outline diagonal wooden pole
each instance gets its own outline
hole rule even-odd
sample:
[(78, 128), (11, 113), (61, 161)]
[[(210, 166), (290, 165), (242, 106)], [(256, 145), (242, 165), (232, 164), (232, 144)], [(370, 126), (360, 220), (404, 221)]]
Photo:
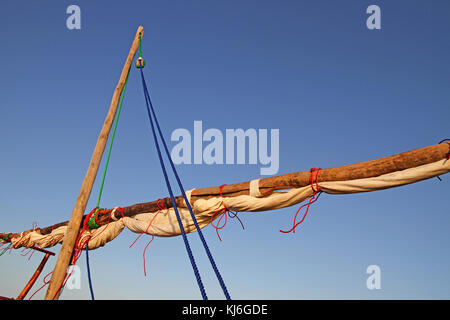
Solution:
[(99, 136), (85, 177), (78, 196), (69, 222), (67, 231), (65, 235), (45, 298), (47, 300), (54, 300), (59, 298), (60, 291), (73, 253), (84, 212), (94, 183), (101, 160), (116, 113), (120, 97), (122, 93), (126, 79), (136, 53), (139, 47), (139, 35), (143, 36), (143, 27), (139, 26), (137, 31), (124, 66), (117, 86), (114, 92), (109, 110)]
[(45, 253), (45, 255), (40, 264), (33, 275), (32, 276), (29, 281), (21, 292), (16, 299), (17, 300), (23, 300), (30, 290), (35, 283), (42, 271), (46, 263), (50, 256), (54, 256), (55, 254), (54, 253), (37, 247), (33, 247), (33, 249), (41, 252)]

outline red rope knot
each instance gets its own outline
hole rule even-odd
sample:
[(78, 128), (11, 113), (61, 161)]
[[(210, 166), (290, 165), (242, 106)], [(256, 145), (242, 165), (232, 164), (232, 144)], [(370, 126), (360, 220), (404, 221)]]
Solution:
[[(72, 258), (71, 264), (75, 266), (82, 252), (85, 248), (86, 244), (93, 238), (90, 234), (84, 235), (85, 231), (90, 229), (89, 221), (94, 214), (94, 222), (98, 225), (98, 214), (106, 214), (106, 211), (96, 206), (90, 213), (86, 215), (85, 219), (84, 219), (82, 227), (75, 242), (75, 246), (74, 251)], [(53, 298), (54, 299), (58, 293), (65, 285), (67, 281), (70, 277), (72, 275), (73, 269), (70, 273), (65, 276), (64, 280), (56, 292)], [(44, 285), (33, 294), (30, 298), (45, 286), (49, 283), (45, 281), (45, 279), (52, 273), (50, 273), (44, 278)], [(105, 228), (95, 236), (97, 237), (107, 229)], [(107, 224), (109, 224), (111, 218), (110, 214)]]
[(88, 229), (89, 227), (89, 222), (93, 215), (96, 214), (97, 210), (99, 210), (99, 207), (95, 207), (95, 208), (91, 210), (91, 211), (86, 217), (84, 220), (83, 227), (83, 229)]
[[(119, 211), (121, 216), (121, 218), (125, 218), (124, 213), (124, 209), (125, 211), (126, 207), (122, 207), (118, 206), (113, 209), (112, 210), (109, 214), (108, 222), (107, 223), (109, 224), (112, 218), (113, 222), (114, 221), (120, 220), (116, 218), (116, 212)], [(104, 214), (108, 214), (108, 212), (106, 210), (102, 213)]]
[[(227, 222), (227, 214), (226, 214), (229, 210), (226, 206), (224, 202), (222, 201), (224, 208), (222, 208), (214, 212), (211, 217), (211, 223), (212, 227), (216, 229), (216, 233), (220, 241), (222, 241), (222, 240), (219, 234), (219, 230), (224, 228), (226, 226)], [(219, 186), (220, 196), (222, 199), (223, 197), (223, 187), (227, 185), (226, 184)], [(218, 220), (216, 226), (213, 222), (215, 218), (218, 214), (220, 217)], [(224, 216), (225, 216), (225, 220), (223, 225), (219, 227), (219, 225), (221, 221)]]
[[(125, 211), (126, 207), (117, 207), (118, 210), (120, 210), (121, 218), (123, 219), (125, 218), (124, 213), (124, 209)], [(114, 220), (118, 220), (115, 218), (115, 210), (113, 210), (114, 215), (114, 218), (113, 216), (112, 218), (113, 214), (110, 215), (110, 219), (113, 218)]]
[[(313, 193), (314, 194), (321, 191), (318, 184), (319, 180), (318, 178), (321, 168), (311, 168), (310, 171), (310, 178), (309, 183), (311, 186)], [(314, 176), (314, 172), (316, 172), (315, 178)], [(314, 189), (314, 182), (316, 187)]]
[(105, 216), (103, 215), (109, 215), (108, 223), (109, 224), (111, 217), (111, 216), (112, 215), (108, 214), (107, 210), (103, 209), (99, 209), (97, 213), (96, 215), (95, 213), (94, 220), (98, 227), (100, 226), (100, 222), (98, 220), (99, 216), (101, 215)]
[[(84, 235), (85, 231), (90, 229), (89, 222), (94, 214), (95, 214), (99, 211), (99, 207), (94, 207), (86, 216), (83, 222), (83, 226), (79, 232), (79, 234), (75, 243), (75, 251), (73, 255), (72, 264), (75, 264), (79, 257), (86, 244), (90, 239), (92, 235)], [(97, 218), (95, 215), (94, 218), (95, 223), (97, 223)]]
[[(310, 176), (309, 183), (311, 186), (313, 193), (312, 197), (309, 199), (308, 203), (301, 205), (294, 216), (293, 227), (289, 230), (285, 231), (283, 230), (279, 230), (280, 232), (285, 233), (295, 232), (296, 227), (304, 221), (311, 205), (312, 204), (318, 200), (320, 195), (322, 192), (320, 189), (318, 182), (319, 182), (319, 173), (321, 169), (322, 168), (311, 168), (310, 171)], [(300, 222), (297, 223), (296, 220), (299, 213), (303, 207), (307, 207), (304, 215)]]
[(165, 199), (171, 199), (167, 197), (163, 199), (158, 199), (156, 202), (157, 205), (160, 210), (161, 211), (165, 210), (165, 214), (169, 213), (168, 212), (168, 208), (166, 208), (165, 203)]
[[(224, 228), (227, 224), (228, 216), (230, 216), (230, 218), (237, 218), (239, 221), (243, 229), (245, 229), (245, 228), (242, 222), (239, 217), (238, 218), (237, 212), (232, 211), (228, 208), (224, 202), (222, 202), (222, 204), (224, 208), (222, 208), (214, 212), (211, 217), (211, 223), (212, 227), (216, 229), (216, 233), (220, 241), (222, 241), (218, 231)], [(225, 184), (220, 186), (220, 197), (223, 198), (223, 187), (227, 185)], [(214, 224), (214, 220), (217, 215), (221, 215), (220, 216), (217, 221), (217, 224)], [(222, 220), (224, 216), (225, 218), (224, 222), (222, 226), (219, 225)], [(230, 214), (232, 213), (233, 215)]]

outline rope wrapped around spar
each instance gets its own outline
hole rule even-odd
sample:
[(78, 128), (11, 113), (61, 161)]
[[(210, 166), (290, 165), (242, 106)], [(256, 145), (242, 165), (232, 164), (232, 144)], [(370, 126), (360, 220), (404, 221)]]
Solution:
[[(241, 195), (233, 197), (215, 197), (207, 199), (198, 199), (191, 205), (200, 228), (206, 227), (216, 218), (215, 213), (221, 210), (228, 210), (240, 212), (258, 212), (279, 209), (292, 206), (304, 201), (313, 196), (315, 190), (309, 186), (274, 192), (270, 196), (260, 197), (257, 191), (257, 182), (253, 182), (251, 195)], [(95, 249), (103, 246), (115, 238), (126, 228), (135, 233), (144, 233), (159, 237), (171, 237), (180, 235), (181, 231), (176, 219), (173, 208), (164, 208), (157, 211), (138, 214), (132, 217), (122, 217), (116, 220), (112, 219), (109, 223), (93, 230), (84, 230), (86, 234), (81, 236), (90, 237), (89, 244), (89, 249)], [(340, 181), (317, 182), (321, 191), (330, 194), (348, 194), (380, 190), (413, 183), (448, 173), (450, 169), (450, 162), (447, 158), (435, 162), (370, 178)], [(51, 247), (62, 242), (67, 226), (60, 226), (47, 235), (41, 235), (38, 230), (23, 232), (18, 236), (11, 239), (13, 248), (25, 247), (29, 248), (35, 245), (40, 248)], [(196, 232), (196, 228), (186, 206), (180, 206), (178, 210), (186, 233)], [(190, 199), (193, 189), (186, 192), (188, 202)], [(112, 218), (116, 210), (112, 210)]]

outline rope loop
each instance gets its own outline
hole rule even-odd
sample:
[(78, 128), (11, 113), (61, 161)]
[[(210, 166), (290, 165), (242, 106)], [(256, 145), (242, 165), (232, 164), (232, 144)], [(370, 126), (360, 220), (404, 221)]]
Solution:
[[(222, 241), (218, 231), (226, 226), (227, 222), (227, 212), (229, 211), (224, 202), (222, 201), (224, 208), (222, 208), (214, 212), (211, 217), (211, 226), (216, 229), (216, 233), (220, 241)], [(219, 187), (219, 193), (221, 198), (223, 198), (223, 187), (227, 185), (225, 184), (224, 184)], [(220, 217), (216, 225), (213, 222), (215, 218), (218, 214)], [(225, 216), (225, 221), (224, 223), (220, 228), (219, 225), (223, 217), (224, 216)]]
[(100, 210), (100, 208), (96, 207), (90, 212), (86, 218), (87, 219), (89, 217), (87, 224), (87, 227), (91, 230), (96, 229), (100, 227), (97, 222), (97, 216)]
[[(318, 182), (319, 182), (319, 173), (321, 169), (322, 168), (311, 168), (310, 171), (310, 176), (309, 183), (311, 186), (313, 193), (313, 194), (307, 203), (300, 206), (296, 213), (294, 217), (293, 226), (290, 230), (285, 231), (283, 230), (279, 230), (280, 232), (285, 233), (291, 233), (291, 232), (295, 233), (295, 231), (296, 227), (302, 223), (305, 219), (311, 205), (319, 199), (320, 195), (322, 192), (320, 189)], [(306, 210), (304, 215), (300, 222), (296, 223), (296, 220), (298, 215), (302, 208), (303, 208), (306, 207)], [(315, 176), (314, 172), (316, 172)]]
[[(318, 178), (321, 168), (311, 168), (310, 171), (310, 178), (309, 183), (311, 186), (313, 193), (316, 194), (317, 192), (321, 192), (318, 183)], [(315, 178), (312, 176), (314, 176), (314, 172), (316, 172)], [(316, 186), (316, 188), (314, 188), (314, 187), (314, 182)]]
[[(222, 208), (214, 212), (211, 217), (211, 226), (216, 229), (216, 233), (220, 241), (222, 241), (218, 231), (223, 228), (227, 225), (228, 217), (232, 219), (237, 218), (241, 225), (244, 230), (245, 230), (245, 228), (241, 220), (238, 216), (238, 213), (229, 209), (223, 201), (222, 200), (222, 204), (224, 208)], [(219, 194), (222, 199), (223, 197), (223, 187), (227, 185), (226, 184), (219, 186)], [(214, 224), (214, 220), (217, 215), (220, 215), (220, 218), (218, 218), (217, 224)], [(219, 227), (219, 225), (225, 215), (225, 220), (223, 225)]]

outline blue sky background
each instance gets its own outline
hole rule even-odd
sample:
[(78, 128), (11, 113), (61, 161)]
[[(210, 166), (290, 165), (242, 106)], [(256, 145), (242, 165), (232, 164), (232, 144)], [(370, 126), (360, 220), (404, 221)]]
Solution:
[[(318, 167), (326, 168), (373, 159), (437, 143), (449, 137), (450, 103), (450, 40), (450, 3), (446, 1), (149, 1), (88, 1), (2, 1), (0, 5), (0, 94), (0, 208), (2, 232), (19, 232), (31, 228), (34, 220), (42, 227), (69, 219), (126, 56), (137, 26), (144, 25), (143, 54), (147, 62), (145, 71), (154, 104), (167, 137), (177, 128), (192, 130), (194, 120), (202, 120), (204, 128), (280, 129), (280, 174)], [(265, 213), (240, 213), (246, 230), (236, 221), (229, 221), (219, 242), (213, 227), (202, 229), (233, 299), (450, 299), (450, 277), (448, 193), (450, 177), (443, 176), (443, 181), (432, 179), (412, 185), (373, 193), (337, 196), (323, 194), (295, 234), (281, 234), (278, 230), (291, 225), (297, 206)], [(95, 294), (97, 299), (201, 299), (181, 237), (155, 239), (147, 251), (147, 278), (143, 274), (142, 251), (148, 241), (143, 237), (132, 249), (128, 248), (137, 236), (126, 229), (117, 239), (101, 249), (89, 252)], [(154, 200), (167, 195), (148, 124), (138, 70), (132, 69), (103, 195), (101, 206), (109, 208)], [(178, 165), (178, 169), (186, 189), (234, 183), (260, 177), (258, 165)], [(0, 296), (17, 296), (43, 257), (36, 252), (29, 261), (17, 251), (1, 256)], [(209, 298), (224, 298), (196, 233), (189, 236)], [(65, 290), (62, 299), (89, 299), (84, 254), (79, 262), (82, 272), (82, 290)], [(66, 8), (73, 3), (81, 6), (81, 30), (66, 29)], [(381, 30), (366, 29), (366, 8), (373, 3), (381, 6)], [(366, 289), (366, 267), (375, 263), (381, 267), (381, 290)], [(52, 258), (34, 288), (41, 286), (43, 276), (52, 270), (57, 258)], [(99, 185), (98, 176), (87, 210), (95, 206)], [(44, 297), (45, 289), (34, 298)]]

